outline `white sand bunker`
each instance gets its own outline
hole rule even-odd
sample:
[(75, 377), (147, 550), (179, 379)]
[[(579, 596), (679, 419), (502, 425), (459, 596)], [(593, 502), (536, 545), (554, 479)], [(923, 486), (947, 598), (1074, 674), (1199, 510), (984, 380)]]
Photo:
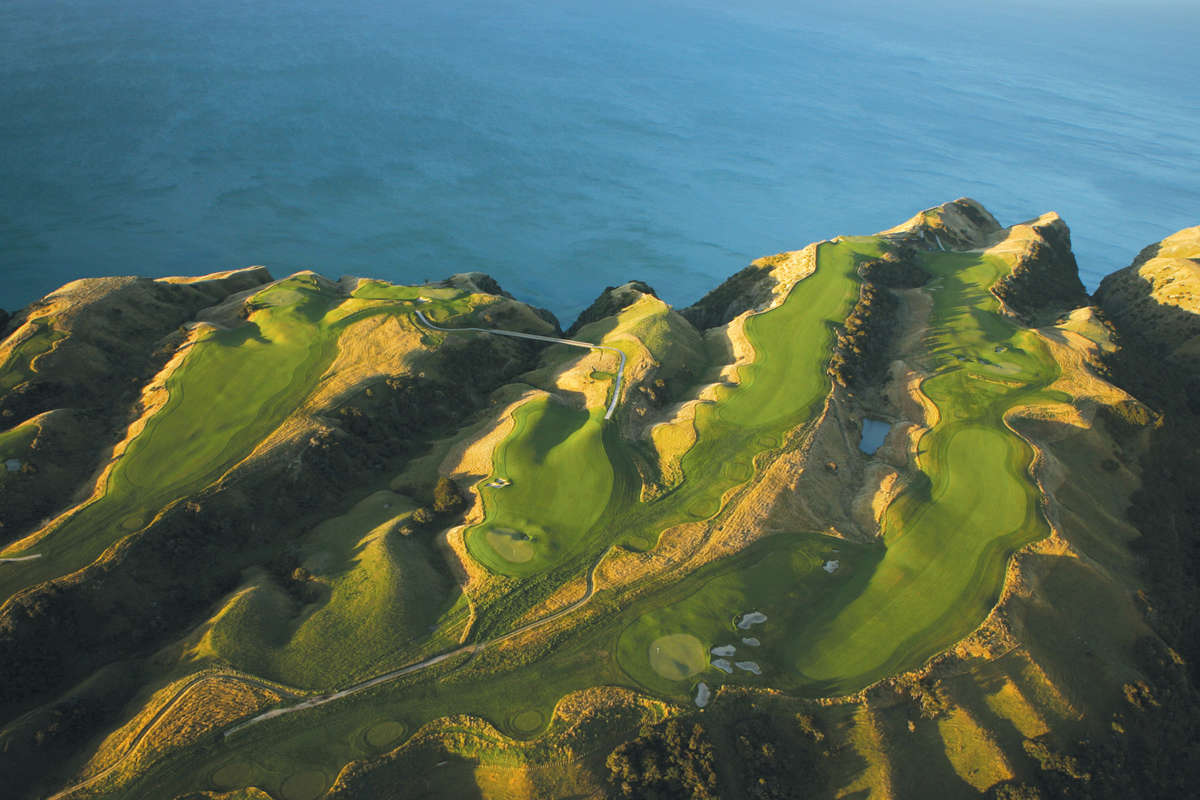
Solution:
[(731, 674), (733, 670), (733, 666), (727, 659), (721, 658), (716, 658), (711, 663), (712, 666), (728, 674)]
[(702, 681), (698, 683), (696, 696), (694, 701), (696, 705), (701, 708), (705, 707), (709, 702), (711, 698), (711, 691), (705, 682)]
[(840, 566), (840, 560), (830, 560), (826, 561), (823, 567), (824, 571), (831, 574), (835, 572)]
[(733, 645), (723, 645), (725, 646), (713, 647), (710, 651), (713, 655), (725, 657), (734, 655), (736, 651), (736, 647)]
[(20, 470), (22, 466), (22, 462), (18, 459), (13, 458), (5, 461), (5, 466), (8, 472), (16, 472)]
[(737, 628), (745, 630), (756, 624), (760, 624), (768, 620), (766, 615), (758, 611), (752, 611), (742, 616), (737, 624)]
[(743, 637), (741, 642), (745, 645), (753, 647), (757, 647), (761, 645), (761, 643), (759, 639), (755, 637)]
[(761, 669), (757, 663), (752, 661), (739, 661), (734, 664), (737, 668), (760, 676), (762, 673)]

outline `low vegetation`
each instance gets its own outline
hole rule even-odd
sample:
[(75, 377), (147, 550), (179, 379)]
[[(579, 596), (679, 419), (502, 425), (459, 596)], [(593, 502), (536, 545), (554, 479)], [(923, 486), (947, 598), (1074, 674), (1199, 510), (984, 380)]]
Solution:
[[(297, 275), (236, 297), (191, 336), (153, 340), (174, 366), (157, 397), (141, 377), (105, 410), (20, 416), (54, 394), (54, 370), (29, 370), (77, 334), (47, 319), (4, 341), (11, 422), (0, 434), (0, 455), (31, 467), (0, 474), (5, 490), (42, 474), (80, 491), (79, 476), (53, 475), (48, 459), (120, 413), (140, 420), (88, 503), (45, 528), (31, 511), (2, 557), (40, 556), (0, 566), (1, 777), (16, 796), (40, 796), (91, 775), (76, 797), (261, 796), (281, 800), (402, 796), (557, 796), (783, 798), (819, 796), (950, 797), (1154, 796), (1189, 791), (1197, 714), (1193, 530), (1196, 425), (1185, 387), (1160, 380), (1130, 344), (1106, 368), (1137, 400), (1062, 371), (1097, 362), (1080, 337), (1105, 338), (1106, 324), (1036, 329), (1071, 299), (1069, 243), (1053, 223), (1017, 256), (980, 249), (996, 232), (983, 211), (961, 202), (937, 210), (938, 234), (848, 237), (758, 261), (680, 315), (638, 283), (606, 291), (571, 329), (571, 336), (621, 349), (628, 362), (617, 416), (604, 420), (612, 356), (477, 333), (441, 333), (414, 320), (418, 309), (441, 326), (553, 331), (558, 325), (476, 273), (416, 288)], [(809, 480), (845, 507), (868, 501), (882, 475), (901, 488), (882, 512), (882, 538), (847, 532), (817, 512), (778, 514), (775, 505), (813, 501)], [(911, 443), (868, 457), (854, 447), (859, 418), (886, 416)], [(1129, 512), (1141, 539), (1123, 521), (1133, 453), (1143, 454), (1142, 483)], [(466, 433), (495, 430), (486, 450), (460, 456)], [(906, 386), (887, 384), (891, 359), (902, 357)], [(928, 429), (910, 426), (918, 398)], [(281, 713), (244, 725), (272, 702)]]

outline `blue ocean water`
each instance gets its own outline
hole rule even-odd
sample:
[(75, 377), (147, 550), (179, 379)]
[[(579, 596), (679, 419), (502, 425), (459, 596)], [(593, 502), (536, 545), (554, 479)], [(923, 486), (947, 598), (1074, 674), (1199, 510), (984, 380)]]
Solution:
[(299, 268), (412, 282), (473, 269), (488, 271), (518, 297), (550, 308), (566, 322), (608, 284), (642, 278), (672, 302), (686, 305), (751, 259), (841, 233), (866, 233), (895, 225), (922, 208), (967, 194), (985, 203), (1006, 225), (1055, 209), (1071, 224), (1085, 283), (1127, 263), (1143, 245), (1200, 220), (1200, 55), (1196, 6), (1077, 5), (1053, 11), (1013, 6), (861, 3), (834, 13), (813, 3), (604, 2), (569, 0), (430, 0), (318, 2), (314, 0), (6, 0), (0, 11), (0, 305), (11, 310), (78, 276), (194, 274), (264, 263), (279, 277)]

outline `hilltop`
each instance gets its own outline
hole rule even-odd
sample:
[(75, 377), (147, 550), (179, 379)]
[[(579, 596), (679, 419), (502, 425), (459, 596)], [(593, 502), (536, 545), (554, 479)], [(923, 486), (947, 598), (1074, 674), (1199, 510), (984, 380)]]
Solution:
[(1186, 757), (1200, 719), (1195, 649), (1197, 486), (1200, 227), (1147, 248), (1089, 298), (1079, 280), (1067, 224), (1053, 212), (1006, 227), (976, 201), (960, 198), (875, 235), (841, 236), (753, 261), (692, 306), (676, 310), (641, 280), (606, 289), (566, 330), (550, 313), (518, 301), (482, 272), (417, 286), (304, 272), (278, 279), (260, 267), (195, 278), (77, 280), (0, 324), (0, 778), (21, 797), (353, 798), (450, 796), (947, 797), (1163, 796), (1195, 784)]

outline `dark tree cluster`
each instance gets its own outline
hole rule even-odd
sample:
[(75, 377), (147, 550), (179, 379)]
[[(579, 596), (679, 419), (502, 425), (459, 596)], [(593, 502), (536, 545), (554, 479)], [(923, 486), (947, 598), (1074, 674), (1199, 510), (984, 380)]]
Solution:
[(606, 763), (610, 773), (610, 779), (620, 796), (645, 800), (705, 800), (717, 797), (717, 774), (713, 747), (701, 725), (673, 719), (649, 729), (637, 738), (618, 747), (608, 756)]
[(862, 284), (859, 299), (841, 329), (837, 332), (828, 370), (832, 378), (843, 387), (857, 388), (879, 381), (886, 371), (890, 337), (895, 324), (894, 317), (899, 304), (895, 297), (887, 290), (868, 282)]
[(916, 248), (907, 245), (885, 253), (881, 258), (868, 260), (860, 264), (858, 270), (865, 281), (886, 288), (904, 289), (925, 286), (931, 275), (919, 265)]
[(817, 782), (814, 759), (808, 748), (791, 741), (779, 728), (778, 722), (765, 715), (758, 715), (737, 722), (733, 727), (734, 746), (741, 775), (740, 784), (746, 797), (752, 800), (799, 800), (812, 795), (813, 784)]

